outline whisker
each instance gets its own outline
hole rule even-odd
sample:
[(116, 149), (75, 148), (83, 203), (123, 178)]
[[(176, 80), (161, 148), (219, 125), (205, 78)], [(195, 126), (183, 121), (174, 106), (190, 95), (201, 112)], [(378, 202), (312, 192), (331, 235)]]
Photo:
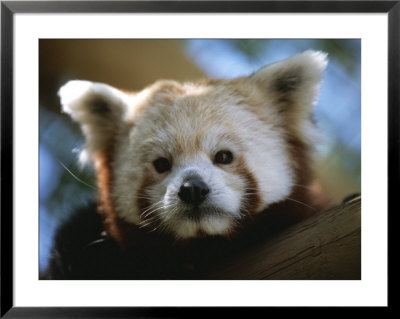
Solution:
[(136, 196), (138, 195), (134, 196), (138, 199), (146, 199), (151, 200), (154, 199), (150, 196)]
[(149, 208), (140, 213), (141, 216), (145, 219), (152, 215), (154, 212), (160, 209), (160, 207), (156, 208), (158, 207), (151, 207), (153, 208)]
[[(144, 216), (142, 217), (145, 218), (146, 218), (153, 214), (157, 211), (163, 209), (165, 209), (165, 207), (161, 206), (162, 207), (157, 207), (153, 209), (149, 210), (151, 211), (147, 210), (140, 215)], [(147, 214), (146, 212), (147, 211)]]
[(158, 214), (160, 216), (169, 213), (168, 209), (175, 206), (174, 204), (159, 206), (161, 207), (157, 207), (155, 206), (163, 202), (162, 200), (152, 205), (151, 205), (140, 214), (143, 218), (148, 219), (148, 217), (155, 213), (155, 212), (163, 209), (167, 211), (163, 212), (162, 212)]
[(316, 211), (318, 210), (313, 207), (307, 204), (302, 202), (289, 197), (286, 198), (292, 201), (303, 205), (311, 209), (315, 212), (318, 212)]
[(71, 170), (66, 167), (66, 165), (64, 165), (59, 159), (58, 161), (63, 168), (73, 177), (78, 181), (83, 184), (94, 190), (98, 191), (99, 189), (96, 187), (87, 183), (79, 178), (74, 174), (73, 174)]
[(141, 228), (139, 229), (144, 228), (151, 225), (153, 222), (154, 221), (148, 221), (147, 223), (143, 224), (142, 223), (138, 225), (140, 225), (139, 228)]

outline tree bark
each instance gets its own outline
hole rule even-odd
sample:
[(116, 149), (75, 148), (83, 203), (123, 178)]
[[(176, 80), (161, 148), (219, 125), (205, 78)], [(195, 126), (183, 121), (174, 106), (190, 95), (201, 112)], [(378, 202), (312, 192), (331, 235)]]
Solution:
[(206, 279), (242, 279), (251, 280), (256, 279), (285, 280), (306, 280), (310, 279), (319, 280), (361, 280), (361, 198), (359, 197), (315, 215), (289, 228), (255, 247), (252, 250), (226, 261), (210, 274)]

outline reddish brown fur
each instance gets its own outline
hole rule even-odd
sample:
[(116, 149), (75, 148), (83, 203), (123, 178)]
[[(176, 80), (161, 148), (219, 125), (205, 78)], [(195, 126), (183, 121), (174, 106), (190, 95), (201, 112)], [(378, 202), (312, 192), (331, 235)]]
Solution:
[(136, 194), (136, 201), (138, 210), (138, 214), (143, 226), (144, 230), (146, 230), (147, 223), (153, 229), (159, 226), (159, 222), (158, 219), (152, 220), (153, 215), (152, 217), (151, 213), (147, 219), (146, 214), (146, 210), (148, 210), (152, 204), (148, 198), (147, 192), (150, 186), (155, 182), (150, 172), (146, 171), (143, 177), (139, 188)]
[[(153, 245), (166, 244), (169, 242), (169, 238), (165, 237), (161, 234), (149, 234), (146, 229), (139, 229), (138, 226), (132, 224), (125, 221), (118, 216), (115, 210), (111, 196), (113, 175), (111, 165), (113, 156), (113, 144), (111, 143), (107, 150), (100, 153), (96, 156), (96, 169), (98, 184), (100, 191), (98, 198), (98, 212), (102, 215), (106, 231), (108, 235), (114, 238), (123, 249), (127, 249), (134, 246), (139, 249), (148, 249)], [(147, 208), (147, 203), (143, 201), (139, 204)], [(142, 246), (144, 242), (146, 245)]]
[(252, 215), (255, 213), (258, 206), (261, 200), (257, 190), (258, 188), (257, 182), (253, 175), (247, 167), (243, 159), (237, 159), (236, 170), (241, 177), (246, 181), (246, 185), (245, 198), (242, 203), (240, 210), (242, 214), (248, 215)]
[(113, 238), (122, 246), (126, 246), (128, 241), (129, 236), (136, 227), (122, 220), (115, 211), (113, 202), (111, 197), (113, 176), (111, 164), (113, 159), (114, 145), (111, 141), (108, 147), (98, 153), (95, 159), (98, 185), (100, 192), (98, 195), (98, 212), (102, 215), (106, 231)]
[(287, 136), (287, 141), (289, 148), (290, 158), (292, 159), (291, 164), (294, 169), (296, 178), (294, 182), (295, 184), (291, 193), (285, 201), (272, 205), (268, 210), (270, 214), (274, 216), (279, 224), (286, 226), (304, 219), (324, 209), (328, 208), (331, 204), (329, 200), (325, 197), (318, 187), (315, 187), (312, 165), (310, 145), (293, 134)]

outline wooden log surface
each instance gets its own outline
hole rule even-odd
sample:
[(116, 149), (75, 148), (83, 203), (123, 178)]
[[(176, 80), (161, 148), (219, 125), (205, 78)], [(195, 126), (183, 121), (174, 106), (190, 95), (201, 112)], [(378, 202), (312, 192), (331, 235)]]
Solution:
[(361, 280), (361, 198), (358, 197), (350, 201), (317, 214), (291, 227), (244, 253), (227, 260), (216, 269), (207, 275), (207, 279), (244, 279), (248, 280), (259, 279), (282, 280), (306, 280), (310, 279), (323, 280)]

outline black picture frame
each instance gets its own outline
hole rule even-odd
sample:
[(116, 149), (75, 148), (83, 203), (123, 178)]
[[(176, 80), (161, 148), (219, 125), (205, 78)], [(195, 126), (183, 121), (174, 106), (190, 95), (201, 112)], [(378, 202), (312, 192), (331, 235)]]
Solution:
[[(145, 317), (193, 317), (211, 315), (210, 309), (203, 308), (194, 310), (190, 308), (161, 308), (91, 307), (83, 308), (71, 307), (63, 308), (37, 307), (31, 308), (15, 307), (13, 301), (13, 136), (13, 25), (14, 13), (116, 13), (129, 12), (144, 13), (148, 12), (171, 13), (214, 13), (237, 12), (255, 13), (259, 12), (282, 13), (296, 12), (309, 13), (388, 13), (388, 161), (388, 212), (394, 213), (399, 183), (399, 147), (400, 140), (398, 123), (400, 116), (400, 1), (396, 1), (1, 1), (1, 283), (1, 317), (10, 318), (103, 318), (107, 317), (120, 318)], [(226, 315), (227, 308), (212, 309), (212, 316)], [(265, 308), (253, 308), (252, 310), (266, 311)], [(241, 309), (232, 310), (236, 314), (240, 314)], [(269, 308), (267, 311), (276, 311), (276, 308)], [(376, 111), (385, 106), (381, 104)], [(388, 303), (390, 308), (390, 297)]]

